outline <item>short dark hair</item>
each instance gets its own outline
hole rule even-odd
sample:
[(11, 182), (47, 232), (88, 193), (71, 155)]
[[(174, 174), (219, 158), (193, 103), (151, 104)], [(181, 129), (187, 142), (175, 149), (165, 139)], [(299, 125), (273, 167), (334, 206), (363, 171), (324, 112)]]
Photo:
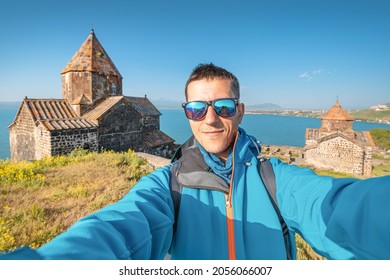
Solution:
[(209, 80), (216, 79), (226, 79), (231, 81), (231, 89), (234, 94), (236, 98), (240, 98), (240, 94), (239, 83), (237, 77), (230, 72), (223, 68), (216, 66), (212, 63), (207, 64), (200, 64), (193, 70), (188, 79), (185, 86), (185, 96), (187, 101), (188, 99), (187, 90), (190, 83), (194, 81), (205, 79)]

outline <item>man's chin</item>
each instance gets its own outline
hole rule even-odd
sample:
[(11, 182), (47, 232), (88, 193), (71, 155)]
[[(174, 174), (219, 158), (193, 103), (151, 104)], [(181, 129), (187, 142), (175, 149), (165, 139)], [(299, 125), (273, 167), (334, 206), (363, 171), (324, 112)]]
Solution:
[(208, 153), (217, 154), (221, 152), (221, 149), (216, 145), (209, 144), (207, 145), (202, 145), (202, 146)]
[(220, 157), (224, 158), (226, 153), (228, 154), (228, 149), (223, 149), (223, 148), (210, 145), (208, 147), (204, 147), (203, 145), (203, 148), (209, 153), (214, 154), (219, 157), (222, 158)]

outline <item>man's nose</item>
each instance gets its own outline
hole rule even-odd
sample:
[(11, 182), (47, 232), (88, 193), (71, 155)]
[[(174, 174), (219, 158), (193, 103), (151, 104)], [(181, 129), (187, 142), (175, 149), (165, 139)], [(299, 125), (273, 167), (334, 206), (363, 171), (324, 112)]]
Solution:
[(209, 106), (207, 112), (205, 116), (204, 123), (211, 124), (217, 122), (219, 119), (219, 117), (212, 106)]

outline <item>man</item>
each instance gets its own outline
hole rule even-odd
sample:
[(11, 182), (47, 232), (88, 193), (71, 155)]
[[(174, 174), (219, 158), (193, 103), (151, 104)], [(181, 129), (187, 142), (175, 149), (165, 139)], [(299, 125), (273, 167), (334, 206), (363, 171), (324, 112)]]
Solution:
[[(212, 64), (205, 64), (197, 67), (190, 76), (185, 89), (187, 101), (183, 106), (194, 136), (185, 144), (177, 157), (178, 161), (169, 166), (165, 166), (142, 178), (122, 200), (80, 220), (68, 230), (37, 250), (23, 248), (3, 256), (4, 258), (35, 259), (163, 259), (169, 251), (172, 259), (287, 259), (280, 222), (259, 175), (258, 164), (259, 149), (256, 140), (239, 127), (244, 114), (244, 104), (240, 103), (239, 82), (233, 74)], [(295, 258), (294, 232), (298, 232), (320, 254), (330, 259), (390, 259), (390, 205), (387, 200), (390, 195), (390, 176), (363, 180), (334, 178), (318, 176), (310, 170), (286, 164), (276, 159), (271, 159), (277, 187), (276, 196), (279, 207), (290, 233), (291, 253)], [(174, 181), (182, 185), (181, 203), (176, 222), (170, 186)]]

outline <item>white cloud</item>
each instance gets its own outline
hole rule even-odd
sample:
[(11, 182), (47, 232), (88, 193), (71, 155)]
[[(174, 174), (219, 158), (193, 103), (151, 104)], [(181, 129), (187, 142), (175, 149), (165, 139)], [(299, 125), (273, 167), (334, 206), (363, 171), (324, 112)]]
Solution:
[(324, 69), (315, 69), (317, 70), (313, 70), (313, 74), (315, 75), (319, 75), (328, 72)]
[(304, 80), (309, 81), (319, 76), (324, 75), (332, 74), (333, 72), (337, 72), (337, 70), (332, 71), (330, 70), (322, 69), (318, 68), (320, 69), (316, 69), (309, 72), (307, 71), (299, 75), (299, 79), (300, 78)]
[(305, 81), (310, 81), (312, 78), (312, 76), (307, 72), (305, 72), (301, 74), (298, 76), (302, 79), (307, 80)]

